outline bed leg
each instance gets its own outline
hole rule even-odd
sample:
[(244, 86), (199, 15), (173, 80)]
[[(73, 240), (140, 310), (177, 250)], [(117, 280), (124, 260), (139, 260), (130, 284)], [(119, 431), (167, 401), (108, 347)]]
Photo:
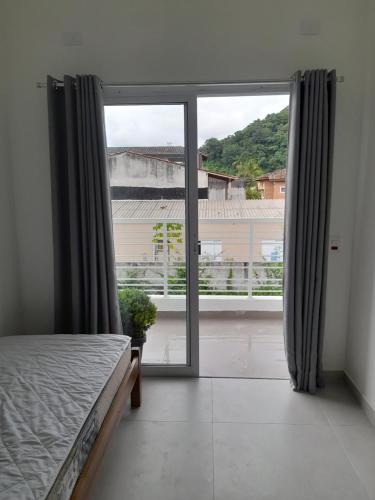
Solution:
[(137, 408), (141, 406), (141, 371), (140, 367), (141, 361), (140, 352), (139, 348), (133, 348), (132, 351), (132, 359), (137, 358), (138, 358), (138, 374), (132, 390), (131, 393), (131, 407), (133, 408)]
[(137, 408), (141, 406), (141, 381), (140, 374), (138, 374), (138, 376), (134, 385), (133, 389), (131, 393), (131, 407), (133, 408)]

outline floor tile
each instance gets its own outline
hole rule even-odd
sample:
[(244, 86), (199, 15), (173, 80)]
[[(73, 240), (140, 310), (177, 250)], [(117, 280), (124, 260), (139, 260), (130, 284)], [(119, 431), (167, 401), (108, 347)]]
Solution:
[(212, 422), (212, 384), (211, 379), (181, 378), (150, 378), (148, 377), (143, 379), (142, 393), (142, 404), (139, 409), (128, 411), (125, 416), (126, 419), (133, 420), (166, 421), (175, 421), (208, 422)]
[(212, 434), (211, 423), (163, 422), (132, 422), (123, 420), (105, 456), (90, 497), (91, 500), (201, 500), (213, 500)]
[(143, 362), (151, 364), (186, 364), (186, 315), (181, 314), (181, 317), (169, 317), (157, 315), (156, 322), (151, 327), (147, 334), (147, 341), (144, 346), (143, 357)]
[(344, 381), (327, 383), (326, 387), (318, 391), (316, 397), (318, 401), (319, 405), (329, 421), (333, 425), (350, 425), (363, 423), (367, 423), (367, 419), (363, 411), (345, 383)]
[(229, 379), (213, 379), (213, 416), (214, 422), (276, 423), (303, 424), (328, 424), (327, 420), (317, 403), (315, 396), (293, 392), (288, 381), (280, 380), (251, 380)]
[(321, 425), (250, 424), (230, 424), (214, 424), (214, 465), (215, 477), (214, 482), (215, 500), (368, 500), (368, 495), (329, 426)]
[(335, 426), (333, 429), (344, 449), (350, 461), (367, 490), (371, 500), (375, 500), (375, 428), (369, 423), (347, 426)]
[[(201, 315), (199, 320), (200, 340), (200, 376), (219, 377), (237, 377), (276, 378), (289, 379), (285, 354), (282, 319), (273, 317), (265, 318), (250, 317), (238, 312), (229, 312), (224, 315), (210, 314), (209, 316)], [(144, 347), (143, 359), (144, 363), (179, 364), (186, 364), (186, 321), (185, 312), (180, 315), (164, 313), (158, 315), (155, 323), (148, 332), (147, 341)]]
[(246, 377), (247, 371), (247, 339), (232, 334), (227, 337), (222, 336), (204, 335), (200, 334), (200, 375), (204, 377), (224, 377), (228, 376), (235, 377)]
[(201, 327), (200, 334), (200, 372), (201, 376), (221, 377), (266, 378), (275, 378), (288, 379), (289, 375), (287, 369), (284, 350), (284, 344), (282, 336), (262, 333), (258, 334), (249, 332), (245, 335), (239, 335), (229, 329), (227, 335), (219, 334), (204, 335)]

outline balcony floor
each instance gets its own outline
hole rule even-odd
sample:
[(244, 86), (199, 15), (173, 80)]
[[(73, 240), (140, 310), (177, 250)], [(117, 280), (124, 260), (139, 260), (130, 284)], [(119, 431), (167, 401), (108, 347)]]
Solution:
[[(221, 313), (203, 314), (200, 320), (200, 375), (211, 377), (273, 378), (289, 378), (286, 363), (282, 327), (282, 319), (278, 317), (252, 317), (239, 313)], [(149, 332), (148, 339), (144, 349), (143, 361), (147, 363), (174, 364), (185, 363), (185, 320), (183, 314), (179, 316), (174, 313), (163, 313), (158, 316), (156, 323)]]

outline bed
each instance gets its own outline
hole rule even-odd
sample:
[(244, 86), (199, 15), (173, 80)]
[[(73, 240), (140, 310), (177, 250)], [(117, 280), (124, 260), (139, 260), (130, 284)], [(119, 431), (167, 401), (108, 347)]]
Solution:
[(35, 500), (62, 500), (87, 498), (87, 493), (113, 429), (121, 417), (126, 401), (130, 394), (132, 407), (140, 406), (140, 380), (139, 351), (131, 349), (129, 337), (120, 335), (29, 335), (25, 336), (0, 337), (0, 499)]

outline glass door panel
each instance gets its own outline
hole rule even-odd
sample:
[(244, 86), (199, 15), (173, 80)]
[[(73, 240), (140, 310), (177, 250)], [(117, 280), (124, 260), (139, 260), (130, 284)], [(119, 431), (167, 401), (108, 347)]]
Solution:
[(143, 349), (143, 364), (158, 365), (186, 365), (188, 357), (187, 312), (186, 284), (187, 280), (185, 223), (186, 203), (185, 104), (152, 104), (132, 105), (105, 105), (108, 164), (110, 179), (113, 219), (113, 228), (118, 290), (125, 290), (129, 302), (142, 303), (143, 318), (137, 319), (146, 323), (150, 320), (147, 303), (156, 307), (156, 319), (147, 331), (147, 339)]
[(286, 159), (289, 94), (198, 97), (199, 188), (208, 187), (206, 193), (199, 189), (198, 232), (200, 245), (199, 260), (199, 331), (200, 375), (215, 377), (289, 378), (284, 349), (282, 320), (283, 308), (283, 245)]

